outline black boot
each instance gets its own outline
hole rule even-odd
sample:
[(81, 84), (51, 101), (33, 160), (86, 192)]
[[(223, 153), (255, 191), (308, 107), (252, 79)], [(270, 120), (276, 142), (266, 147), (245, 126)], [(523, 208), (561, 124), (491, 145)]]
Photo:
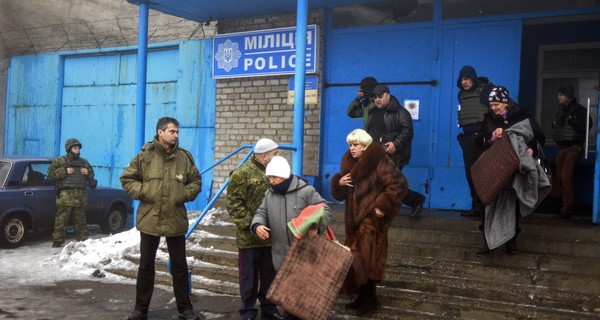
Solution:
[(518, 247), (517, 246), (517, 236), (515, 233), (515, 236), (508, 241), (506, 242), (505, 247), (507, 253), (511, 255), (514, 255), (518, 253), (519, 251)]
[(349, 303), (344, 306), (346, 309), (353, 310), (357, 310), (360, 306), (362, 303), (362, 290), (357, 297), (353, 302)]
[(477, 255), (478, 257), (486, 255), (493, 251), (494, 250), (489, 249), (487, 242), (484, 234), (483, 239), (483, 247), (479, 249), (476, 253), (476, 257)]
[(377, 311), (380, 307), (379, 302), (376, 295), (376, 281), (370, 280), (367, 284), (360, 288), (363, 289), (364, 287), (364, 296), (362, 305), (358, 309), (356, 313), (359, 316), (365, 316), (373, 313)]

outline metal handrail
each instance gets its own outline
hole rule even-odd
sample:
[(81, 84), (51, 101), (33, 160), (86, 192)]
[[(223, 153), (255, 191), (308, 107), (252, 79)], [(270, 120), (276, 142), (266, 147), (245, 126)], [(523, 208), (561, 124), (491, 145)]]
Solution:
[[(190, 227), (184, 238), (187, 240), (199, 223), (204, 217), (208, 211), (209, 211), (228, 185), (230, 180), (229, 176), (226, 180), (209, 202), (198, 217)], [(238, 168), (249, 159), (253, 152), (255, 145), (249, 144), (241, 146), (224, 157), (200, 173), (203, 174), (207, 172), (231, 157), (239, 152), (244, 149), (249, 148), (251, 149), (242, 160), (236, 167), (236, 169)], [(279, 145), (278, 149), (290, 150), (294, 151), (297, 149), (291, 145)]]

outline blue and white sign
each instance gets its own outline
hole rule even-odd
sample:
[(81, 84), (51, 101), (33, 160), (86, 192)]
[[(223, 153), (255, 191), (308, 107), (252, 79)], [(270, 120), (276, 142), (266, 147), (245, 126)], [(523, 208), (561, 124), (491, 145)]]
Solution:
[[(295, 44), (296, 28), (292, 27), (219, 35), (214, 38), (213, 47), (213, 78), (230, 78), (274, 75), (293, 74), (296, 63), (296, 49)], [(318, 56), (317, 29), (316, 24), (307, 26), (306, 65), (306, 73), (316, 73)]]

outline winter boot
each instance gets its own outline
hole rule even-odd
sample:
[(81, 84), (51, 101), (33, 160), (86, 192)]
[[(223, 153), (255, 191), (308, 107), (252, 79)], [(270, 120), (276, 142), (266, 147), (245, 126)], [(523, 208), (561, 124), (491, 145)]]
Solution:
[(511, 255), (514, 255), (518, 253), (519, 251), (518, 247), (517, 246), (517, 236), (515, 233), (515, 236), (508, 241), (506, 242), (505, 247), (507, 253)]
[(353, 310), (357, 310), (362, 304), (364, 297), (364, 291), (362, 285), (359, 289), (359, 293), (357, 297), (353, 302), (349, 303), (344, 306), (346, 309)]
[(486, 255), (493, 251), (494, 250), (489, 249), (487, 242), (484, 234), (483, 239), (483, 247), (479, 249), (476, 253), (477, 258), (478, 257)]
[(358, 309), (356, 313), (359, 316), (364, 316), (369, 315), (375, 312), (379, 309), (379, 302), (376, 295), (376, 281), (371, 280), (364, 286), (364, 295), (363, 302)]
[(129, 314), (127, 319), (130, 320), (145, 320), (148, 318), (147, 314), (137, 310), (135, 310)]

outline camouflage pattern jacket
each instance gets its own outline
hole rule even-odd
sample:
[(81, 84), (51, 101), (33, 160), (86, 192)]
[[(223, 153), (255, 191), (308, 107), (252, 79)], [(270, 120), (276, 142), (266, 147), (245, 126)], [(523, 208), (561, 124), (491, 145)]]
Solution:
[(237, 227), (236, 240), (238, 248), (266, 247), (271, 246), (270, 240), (262, 240), (250, 232), (250, 224), (252, 219), (263, 200), (265, 193), (270, 185), (267, 177), (265, 174), (265, 167), (252, 157), (252, 158), (230, 174), (230, 182), (227, 188), (227, 209)]
[(155, 136), (153, 142), (145, 144), (142, 149), (132, 160), (122, 174), (120, 178), (123, 188), (130, 197), (135, 200), (141, 200), (137, 213), (136, 228), (147, 235), (171, 237), (184, 235), (187, 231), (189, 225), (186, 208), (183, 203), (195, 200), (201, 189), (201, 177), (191, 154), (177, 145), (168, 153)]
[[(75, 157), (70, 153), (65, 154), (67, 155), (53, 159), (51, 164), (48, 168), (48, 176), (53, 180), (59, 182), (67, 177), (67, 167), (74, 165), (78, 167), (84, 167), (88, 170), (87, 183), (93, 182), (94, 176), (94, 171), (93, 169), (87, 160), (81, 157)], [(86, 188), (81, 189), (77, 188), (64, 188), (57, 191), (59, 192), (56, 200), (57, 205), (73, 206), (74, 207), (87, 206), (87, 195)]]

